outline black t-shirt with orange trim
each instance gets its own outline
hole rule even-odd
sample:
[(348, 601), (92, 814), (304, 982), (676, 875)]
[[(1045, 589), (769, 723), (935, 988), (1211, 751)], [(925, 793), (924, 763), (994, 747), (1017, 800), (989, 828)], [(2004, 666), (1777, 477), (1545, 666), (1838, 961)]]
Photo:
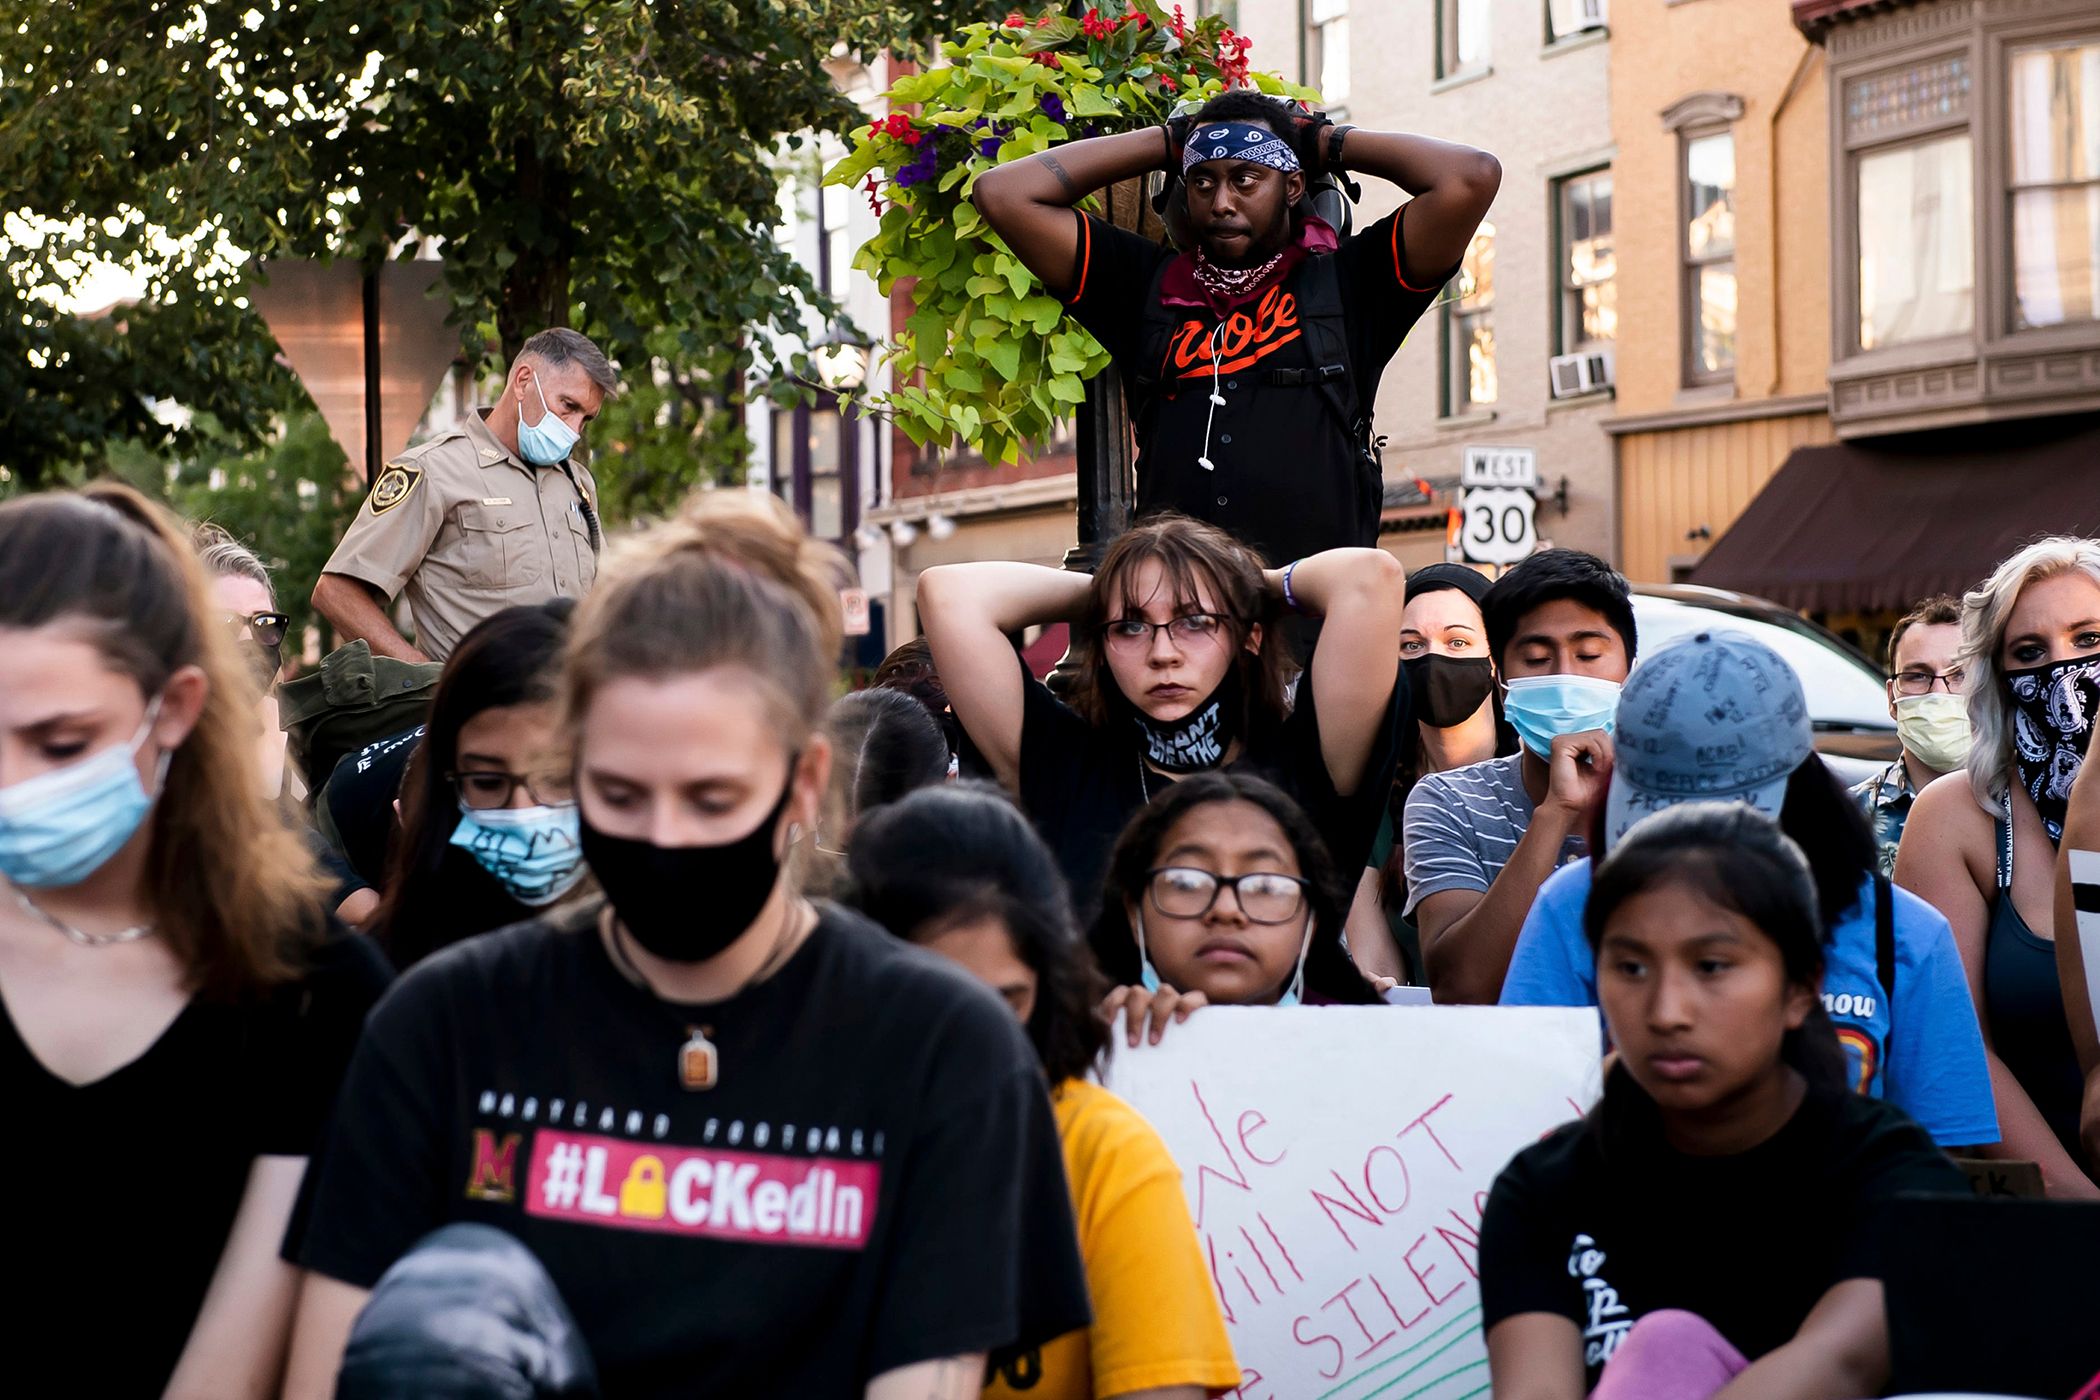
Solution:
[[(1137, 508), (1140, 515), (1171, 509), (1211, 522), (1260, 550), (1274, 566), (1329, 548), (1375, 544), (1376, 509), (1369, 507), (1357, 448), (1318, 389), (1275, 383), (1272, 371), (1311, 368), (1310, 350), (1296, 314), (1296, 291), (1310, 258), (1253, 301), (1234, 308), (1223, 330), (1213, 309), (1176, 303), (1167, 310), (1180, 321), (1160, 365), (1145, 365), (1145, 311), (1162, 261), (1185, 255), (1082, 213), (1069, 310), (1116, 357), (1138, 421)], [(1367, 409), (1374, 402), (1383, 369), (1448, 277), (1416, 277), (1406, 266), (1402, 232), (1406, 206), (1342, 242), (1335, 256), (1357, 403)]]

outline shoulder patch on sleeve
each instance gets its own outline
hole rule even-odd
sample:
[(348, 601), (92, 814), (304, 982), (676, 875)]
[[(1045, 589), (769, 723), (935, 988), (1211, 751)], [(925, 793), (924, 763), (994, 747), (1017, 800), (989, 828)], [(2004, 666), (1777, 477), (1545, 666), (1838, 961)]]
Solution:
[(383, 515), (406, 500), (420, 482), (423, 475), (422, 468), (398, 459), (386, 466), (376, 479), (370, 493), (368, 503), (373, 516)]

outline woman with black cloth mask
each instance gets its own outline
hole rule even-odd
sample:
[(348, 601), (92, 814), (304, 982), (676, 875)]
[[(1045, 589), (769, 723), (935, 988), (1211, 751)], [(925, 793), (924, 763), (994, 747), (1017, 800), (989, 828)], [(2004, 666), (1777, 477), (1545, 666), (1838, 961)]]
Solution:
[[(1361, 870), (1384, 807), (1407, 710), (1398, 654), (1405, 578), (1394, 557), (1377, 549), (1335, 549), (1266, 571), (1252, 550), (1213, 526), (1168, 513), (1144, 520), (1114, 540), (1093, 576), (1022, 563), (986, 562), (933, 567), (919, 577), (917, 606), (950, 701), (970, 740), (1044, 834), (1066, 875), (1083, 922), (1094, 919), (1111, 846), (1132, 816), (1180, 777), (1216, 769), (1250, 770), (1278, 784), (1304, 808), (1342, 868)], [(1007, 638), (1029, 626), (1071, 621), (1075, 676), (1067, 703), (1033, 680)], [(1292, 663), (1276, 627), (1286, 609), (1324, 619), (1320, 642), (1287, 703)], [(1116, 939), (1095, 929), (1096, 955), (1112, 957)]]
[(1420, 777), (1515, 752), (1516, 734), (1501, 721), (1481, 601), (1491, 583), (1485, 575), (1462, 563), (1438, 563), (1417, 570), (1409, 578), (1399, 647), (1415, 724), (1407, 728), (1386, 811), (1352, 904), (1347, 933), (1350, 954), (1367, 974), (1420, 983), (1422, 964), (1417, 926), (1406, 915), (1404, 861), (1397, 840), (1408, 794)]
[(1689, 803), (1640, 821), (1600, 864), (1584, 916), (1604, 1013), (1619, 1054), (1596, 1109), (1517, 1155), (1498, 1178), (1485, 1208), (1480, 1245), (1482, 1306), (1495, 1394), (1530, 1400), (1684, 1400), (1757, 1395), (1768, 1400), (1832, 1400), (1880, 1393), (1890, 1365), (1880, 1257), (1888, 1207), (1900, 1192), (1969, 1193), (1964, 1177), (1899, 1108), (1849, 1090), (1844, 1057), (1820, 1002), (1823, 944), (1815, 879), (1801, 850), (1767, 817), (1740, 803)]
[(389, 880), (373, 932), (401, 970), (447, 945), (530, 917), (586, 890), (569, 765), (559, 750), (554, 698), (561, 652), (574, 600), (556, 599), (540, 604), (506, 608), (468, 631), (444, 665), (422, 740), (409, 759), (400, 790), (401, 828), (393, 847)]
[(458, 943), (411, 970), (373, 1013), (341, 1095), (301, 1260), (307, 1271), (286, 1392), (298, 1400), (331, 1394), (347, 1334), (375, 1282), (429, 1233), (458, 1220), (498, 1226), (535, 1254), (574, 1315), (608, 1395), (805, 1396), (969, 1400), (983, 1386), (986, 1361), (1086, 1325), (1086, 1290), (1051, 1108), (1033, 1050), (1011, 1014), (963, 973), (849, 913), (803, 899), (787, 857), (820, 810), (832, 755), (820, 730), (842, 641), (841, 562), (769, 495), (697, 493), (675, 517), (623, 543), (572, 620), (561, 680), (561, 731), (573, 755), (580, 841), (607, 900)]

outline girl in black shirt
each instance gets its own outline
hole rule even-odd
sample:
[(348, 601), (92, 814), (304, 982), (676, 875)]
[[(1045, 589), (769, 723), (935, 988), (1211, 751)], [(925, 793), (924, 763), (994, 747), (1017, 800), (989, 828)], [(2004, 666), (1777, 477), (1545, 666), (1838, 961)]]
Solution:
[(817, 817), (833, 755), (820, 729), (842, 641), (838, 561), (772, 497), (727, 491), (699, 495), (676, 517), (629, 541), (576, 611), (562, 668), (560, 733), (571, 748), (581, 847), (606, 901), (468, 939), (425, 959), (375, 1011), (349, 1075), (318, 1183), (287, 1394), (331, 1396), (348, 1341), (354, 1359), (384, 1352), (388, 1338), (349, 1335), (369, 1292), (427, 1234), (459, 1221), (497, 1227), (535, 1254), (574, 1315), (608, 1395), (967, 1400), (982, 1386), (985, 1361), (1085, 1325), (1086, 1293), (1047, 1090), (1023, 1031), (996, 999), (937, 956), (902, 944), (857, 916), (804, 899), (789, 854)]
[[(424, 737), (410, 758), (401, 783), (400, 830), (389, 865), (387, 888), (373, 931), (401, 970), (453, 942), (522, 920), (587, 892), (569, 769), (558, 750), (553, 691), (573, 600), (558, 599), (505, 609), (476, 624), (448, 657), (437, 686)], [(390, 822), (389, 809), (368, 814), (370, 821)]]
[[(1094, 576), (1005, 561), (929, 568), (918, 580), (918, 607), (946, 693), (967, 735), (1000, 782), (1014, 792), (1057, 856), (1083, 923), (1094, 920), (1111, 845), (1134, 813), (1182, 776), (1226, 767), (1252, 771), (1278, 784), (1304, 807), (1341, 869), (1361, 870), (1382, 815), (1406, 710), (1398, 656), (1405, 576), (1395, 558), (1377, 549), (1336, 549), (1267, 571), (1252, 551), (1216, 527), (1164, 514), (1131, 527), (1110, 546)], [(1008, 635), (1060, 621), (1071, 621), (1073, 683), (1065, 701), (1031, 678), (1014, 653)], [(1286, 608), (1324, 619), (1318, 645), (1287, 701), (1293, 663), (1277, 626)], [(1095, 927), (1096, 952), (1108, 958), (1114, 937)]]
[(7, 1104), (8, 1150), (0, 1155), (11, 1293), (1, 1327), (12, 1375), (64, 1377), (33, 1392), (120, 1397), (250, 1397), (273, 1391), (298, 1281), (278, 1254), (308, 1160), (365, 1013), (389, 976), (383, 961), (361, 937), (330, 935), (320, 882), (303, 841), (259, 792), (255, 718), (259, 692), (191, 547), (161, 510), (127, 487), (100, 484), (80, 493), (32, 496), (0, 505), (0, 1100)]
[(1963, 1177), (1909, 1118), (1886, 1102), (1847, 1092), (1843, 1055), (1818, 997), (1823, 968), (1816, 888), (1806, 857), (1769, 819), (1741, 804), (1688, 803), (1644, 820), (1623, 837), (1599, 868), (1584, 916), (1617, 1060), (1597, 1110), (1516, 1156), (1494, 1184), (1480, 1237), (1483, 1314), (1496, 1396), (1532, 1400), (1705, 1400), (1709, 1396), (1831, 1400), (1878, 1393), (1888, 1374), (1888, 1341), (1879, 1258), (1885, 1208), (1900, 1191), (1967, 1192)]

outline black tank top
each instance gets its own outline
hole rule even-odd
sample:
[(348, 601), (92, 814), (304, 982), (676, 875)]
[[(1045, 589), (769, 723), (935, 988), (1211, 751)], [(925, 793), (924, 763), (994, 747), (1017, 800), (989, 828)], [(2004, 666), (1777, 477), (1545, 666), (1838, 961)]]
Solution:
[(1987, 928), (1984, 971), (1985, 1009), (1997, 1054), (2023, 1087), (2074, 1161), (2084, 1164), (2078, 1126), (2083, 1085), (2064, 1010), (2053, 941), (2036, 936), (2019, 914), (2011, 897), (2012, 829), (2008, 817), (2001, 816), (1995, 825), (1998, 843), (1996, 891)]

